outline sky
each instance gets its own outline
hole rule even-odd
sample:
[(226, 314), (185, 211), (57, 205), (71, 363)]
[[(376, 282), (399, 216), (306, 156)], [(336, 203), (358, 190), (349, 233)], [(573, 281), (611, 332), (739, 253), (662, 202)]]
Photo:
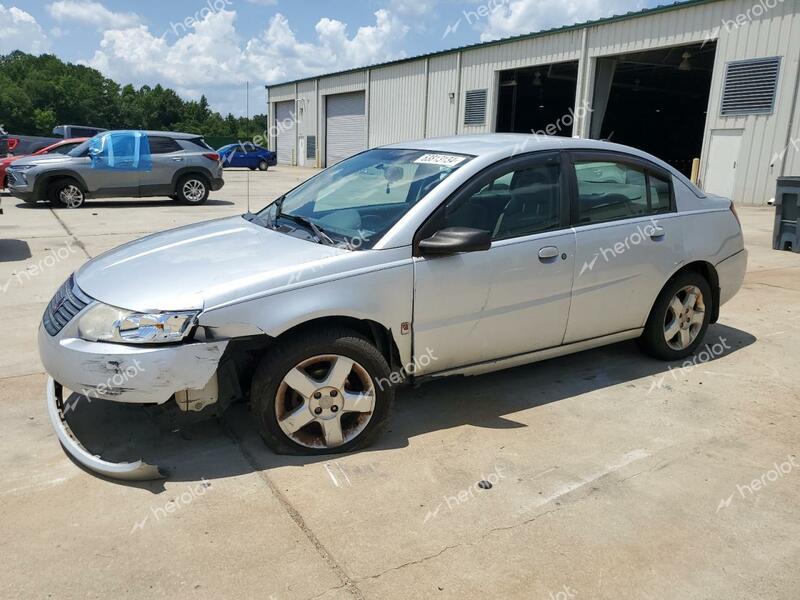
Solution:
[(250, 114), (266, 111), (264, 85), (337, 71), (594, 19), (664, 4), (663, 0), (211, 0), (0, 0), (0, 55), (17, 49), (37, 54), (51, 53), (66, 61), (89, 65), (121, 84), (154, 85), (158, 83), (174, 89), (185, 99), (198, 99), (204, 93), (215, 111), (244, 115), (246, 103), (245, 82), (251, 82)]

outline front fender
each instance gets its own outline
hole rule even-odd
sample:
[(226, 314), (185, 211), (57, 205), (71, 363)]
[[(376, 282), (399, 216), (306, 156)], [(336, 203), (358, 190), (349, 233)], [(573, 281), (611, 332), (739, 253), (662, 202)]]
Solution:
[(368, 271), (323, 281), (312, 281), (307, 284), (236, 303), (207, 310), (200, 317), (200, 325), (222, 331), (235, 326), (239, 330), (246, 326), (276, 338), (296, 326), (322, 317), (347, 317), (378, 322), (392, 332), (404, 365), (412, 361), (412, 344), (409, 329), (400, 326), (404, 323), (411, 323), (413, 312), (413, 262), (410, 258), (375, 267)]

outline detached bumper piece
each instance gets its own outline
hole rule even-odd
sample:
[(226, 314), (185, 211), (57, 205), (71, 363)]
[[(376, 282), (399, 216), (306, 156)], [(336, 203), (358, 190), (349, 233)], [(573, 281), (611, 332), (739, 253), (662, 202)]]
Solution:
[(64, 414), (63, 389), (61, 385), (56, 383), (52, 377), (48, 377), (47, 388), (47, 406), (51, 422), (62, 446), (69, 455), (86, 468), (109, 478), (130, 481), (143, 481), (161, 479), (165, 477), (157, 466), (146, 464), (140, 460), (135, 462), (127, 463), (114, 463), (106, 461), (97, 456), (90, 453), (75, 436), (65, 419)]

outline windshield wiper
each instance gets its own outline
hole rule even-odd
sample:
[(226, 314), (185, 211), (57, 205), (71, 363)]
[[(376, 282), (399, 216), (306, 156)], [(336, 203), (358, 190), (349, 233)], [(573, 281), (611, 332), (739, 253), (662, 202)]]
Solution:
[(324, 232), (321, 228), (308, 218), (302, 216), (289, 214), (280, 214), (281, 217), (286, 218), (306, 227), (311, 229), (317, 239), (318, 242), (327, 245), (335, 245), (334, 240)]

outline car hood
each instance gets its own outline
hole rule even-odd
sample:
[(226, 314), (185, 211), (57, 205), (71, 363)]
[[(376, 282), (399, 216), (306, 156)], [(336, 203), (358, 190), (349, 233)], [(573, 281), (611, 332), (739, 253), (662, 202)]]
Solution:
[(14, 162), (14, 167), (27, 165), (42, 166), (53, 166), (61, 163), (65, 164), (76, 160), (76, 158), (67, 155), (59, 154), (47, 154), (43, 155), (33, 155), (20, 158)]
[(327, 246), (268, 229), (237, 216), (192, 225), (155, 234), (126, 244), (103, 254), (85, 264), (75, 275), (78, 286), (88, 295), (109, 305), (131, 310), (181, 310), (200, 309), (237, 300), (252, 294), (306, 283), (317, 274), (338, 269), (332, 263), (347, 262), (348, 255), (359, 254), (342, 248)]
[(24, 157), (14, 156), (4, 158), (0, 159), (0, 168), (6, 167), (13, 163), (18, 161), (22, 159)]

